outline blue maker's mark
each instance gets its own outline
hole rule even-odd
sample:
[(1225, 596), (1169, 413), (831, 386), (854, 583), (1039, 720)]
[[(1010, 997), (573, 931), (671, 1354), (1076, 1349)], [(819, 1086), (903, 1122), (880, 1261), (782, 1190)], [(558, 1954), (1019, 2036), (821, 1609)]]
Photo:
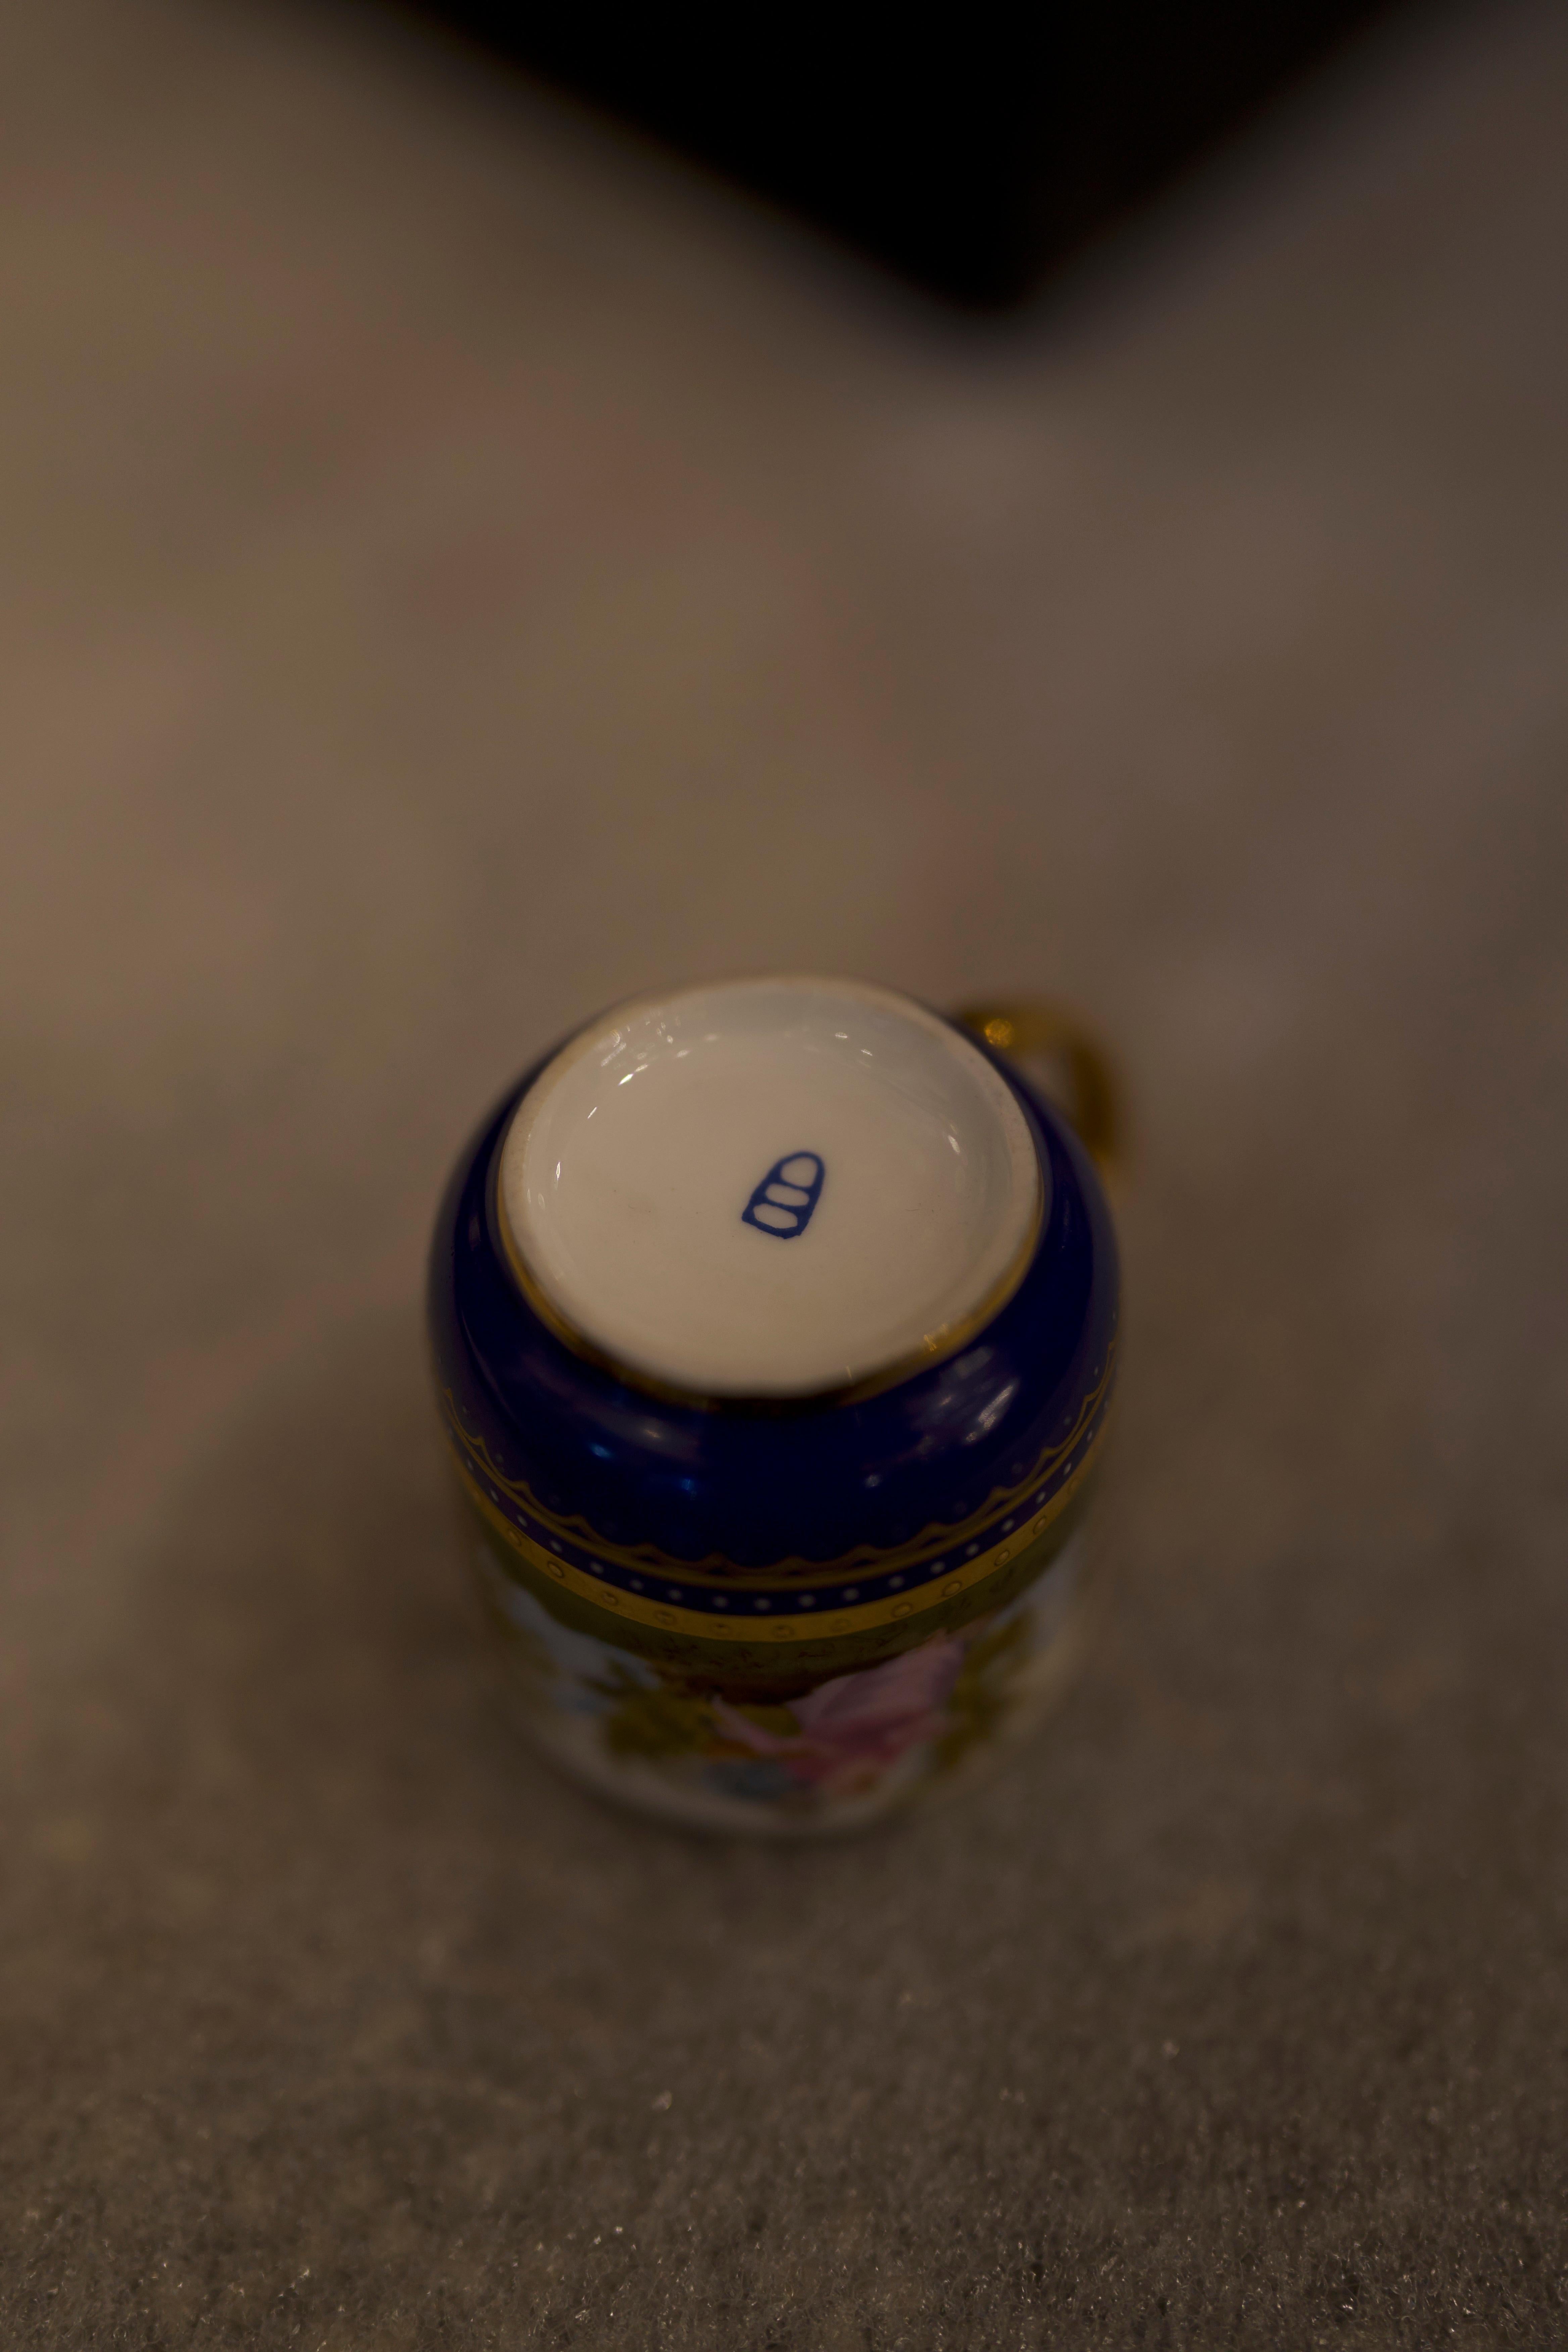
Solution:
[(805, 1232), (818, 1202), (825, 1177), (825, 1163), (816, 1152), (794, 1152), (775, 1163), (754, 1190), (742, 1213), (742, 1221), (779, 1239), (793, 1238)]

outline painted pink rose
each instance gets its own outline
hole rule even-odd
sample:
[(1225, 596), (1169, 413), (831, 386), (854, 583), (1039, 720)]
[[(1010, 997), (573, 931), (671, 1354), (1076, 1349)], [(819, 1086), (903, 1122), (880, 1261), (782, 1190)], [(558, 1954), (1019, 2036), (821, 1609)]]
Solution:
[(942, 1728), (943, 1711), (963, 1656), (963, 1643), (944, 1634), (882, 1664), (829, 1681), (791, 1705), (799, 1732), (794, 1737), (765, 1729), (723, 1700), (713, 1702), (713, 1715), (727, 1737), (756, 1754), (777, 1759), (799, 1780), (832, 1794), (850, 1794), (865, 1789), (911, 1748), (936, 1737)]

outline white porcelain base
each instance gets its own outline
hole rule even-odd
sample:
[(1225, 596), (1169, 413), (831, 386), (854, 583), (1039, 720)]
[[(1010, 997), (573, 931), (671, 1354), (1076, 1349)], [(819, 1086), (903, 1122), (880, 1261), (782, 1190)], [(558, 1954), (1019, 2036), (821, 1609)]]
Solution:
[(910, 1000), (861, 983), (794, 978), (737, 982), (623, 1006), (573, 1041), (528, 1089), (502, 1148), (499, 1197), (514, 1259), (536, 1302), (572, 1334), (632, 1373), (702, 1396), (791, 1396), (829, 1391), (938, 1357), (995, 1311), (1022, 1273), (1043, 1206), (1044, 1180), (1029, 1130), (1010, 1089), (969, 1038)]

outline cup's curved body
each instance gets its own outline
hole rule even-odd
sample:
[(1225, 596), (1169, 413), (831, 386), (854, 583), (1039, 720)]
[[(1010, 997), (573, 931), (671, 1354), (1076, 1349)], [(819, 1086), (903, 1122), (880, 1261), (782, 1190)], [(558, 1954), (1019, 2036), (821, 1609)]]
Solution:
[(787, 1837), (855, 1827), (944, 1779), (1034, 1714), (1062, 1675), (1082, 1610), (1085, 1509), (1098, 1465), (1116, 1368), (1120, 1272), (1110, 1215), (1095, 1169), (1069, 1126), (998, 1056), (987, 1056), (1013, 1093), (1039, 1160), (1041, 1213), (1016, 1284), (994, 1314), (926, 1367), (834, 1396), (713, 1402), (626, 1375), (555, 1328), (519, 1278), (497, 1177), (512, 1116), (540, 1072), (528, 1072), (485, 1122), (455, 1169), (438, 1215), (429, 1268), (429, 1320), (439, 1407), (461, 1495), (466, 1539), (529, 1736), (558, 1763), (605, 1792), (674, 1822)]

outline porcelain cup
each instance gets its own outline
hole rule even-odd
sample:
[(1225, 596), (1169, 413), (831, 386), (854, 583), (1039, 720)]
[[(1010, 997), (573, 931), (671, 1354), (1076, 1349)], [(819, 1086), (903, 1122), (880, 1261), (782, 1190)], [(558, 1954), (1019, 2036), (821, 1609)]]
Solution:
[[(934, 1788), (1031, 1720), (1061, 1681), (1083, 1619), (1088, 1512), (1116, 1376), (1120, 1286), (1116, 1244), (1095, 1154), (1109, 1146), (1113, 1107), (1101, 1057), (1078, 1029), (1041, 1009), (984, 1008), (955, 1021), (865, 982), (790, 976), (699, 985), (618, 1006), (593, 1020), (510, 1086), (458, 1160), (437, 1221), (427, 1296), (436, 1382), (469, 1551), (527, 1734), (551, 1759), (603, 1792), (677, 1823), (789, 1838), (855, 1828)], [(1016, 1055), (1035, 1045), (1065, 1055), (1075, 1118), (1026, 1079)]]

